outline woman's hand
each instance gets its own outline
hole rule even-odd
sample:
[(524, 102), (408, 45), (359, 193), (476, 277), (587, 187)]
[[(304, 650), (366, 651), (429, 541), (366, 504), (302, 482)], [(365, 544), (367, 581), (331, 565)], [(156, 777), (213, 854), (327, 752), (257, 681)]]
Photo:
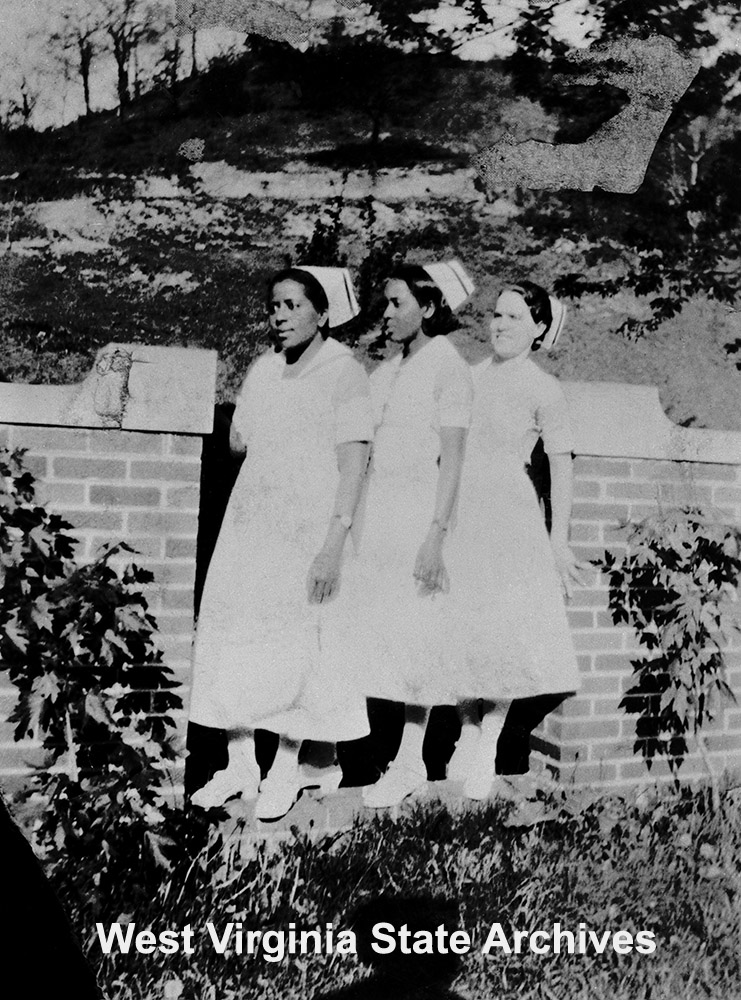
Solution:
[(335, 595), (339, 590), (342, 547), (334, 545), (330, 546), (325, 545), (313, 561), (310, 567), (307, 579), (307, 592), (309, 603), (322, 603), (327, 601)]
[(421, 593), (426, 594), (449, 591), (449, 578), (444, 563), (442, 554), (443, 532), (433, 528), (428, 535), (419, 550), (414, 569), (414, 578), (420, 586)]
[(327, 534), (322, 548), (311, 564), (307, 578), (307, 591), (309, 603), (323, 603), (332, 598), (339, 589), (341, 563), (346, 537), (367, 471), (370, 447), (367, 441), (351, 441), (338, 444), (337, 451), (339, 478), (334, 504), (335, 512), (330, 519)]
[(552, 540), (551, 544), (557, 571), (559, 575), (566, 600), (569, 601), (572, 597), (574, 585), (586, 586), (587, 582), (584, 576), (584, 572), (590, 569), (590, 564), (577, 561), (569, 545), (562, 542), (556, 542)]
[(420, 593), (424, 595), (448, 591), (450, 583), (442, 555), (442, 549), (446, 528), (451, 516), (459, 486), (467, 432), (465, 428), (443, 426), (440, 430), (440, 454), (433, 520), (425, 540), (419, 549), (414, 568), (414, 578), (419, 585)]

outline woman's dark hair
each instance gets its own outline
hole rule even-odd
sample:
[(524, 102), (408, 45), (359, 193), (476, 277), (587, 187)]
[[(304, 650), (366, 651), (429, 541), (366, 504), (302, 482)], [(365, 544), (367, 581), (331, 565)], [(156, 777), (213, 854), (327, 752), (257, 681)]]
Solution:
[(426, 336), (432, 337), (449, 333), (457, 326), (452, 311), (439, 287), (432, 279), (422, 266), (413, 264), (396, 265), (386, 277), (386, 281), (399, 280), (406, 284), (420, 307), (424, 309), (430, 304), (434, 306), (434, 310), (431, 316), (423, 319), (422, 328)]
[(528, 307), (533, 320), (536, 324), (545, 323), (545, 328), (541, 336), (534, 340), (531, 349), (534, 353), (539, 349), (545, 336), (548, 332), (553, 321), (552, 308), (549, 293), (540, 286), (530, 280), (524, 280), (507, 287), (507, 290), (513, 291), (521, 295)]
[[(307, 298), (318, 314), (327, 313), (329, 307), (327, 295), (321, 284), (311, 273), (295, 267), (283, 269), (272, 276), (267, 285), (266, 298), (266, 305), (269, 312), (272, 294), (277, 285), (284, 281), (293, 281), (302, 287)], [(327, 325), (327, 320), (320, 329), (325, 333)]]

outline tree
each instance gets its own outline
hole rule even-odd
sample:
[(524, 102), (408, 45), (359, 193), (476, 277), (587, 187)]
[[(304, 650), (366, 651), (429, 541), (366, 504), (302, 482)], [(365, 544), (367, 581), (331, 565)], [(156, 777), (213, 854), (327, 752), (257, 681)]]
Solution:
[(102, 43), (101, 26), (94, 8), (82, 8), (72, 0), (67, 0), (56, 13), (56, 23), (52, 25), (48, 41), (66, 73), (78, 73), (82, 84), (86, 112), (90, 115), (92, 108), (91, 104), (90, 81), (91, 69), (94, 58), (101, 51)]
[(18, 92), (18, 96), (11, 105), (11, 114), (15, 114), (20, 120), (22, 127), (29, 127), (31, 116), (35, 108), (39, 98), (38, 92), (34, 89), (24, 74), (19, 81)]
[(9, 130), (30, 128), (32, 115), (39, 102), (40, 95), (38, 85), (32, 82), (28, 74), (22, 69), (15, 67), (15, 71), (5, 81), (6, 96), (0, 113), (2, 127)]
[(305, 101), (327, 108), (343, 107), (358, 112), (367, 119), (370, 127), (369, 141), (373, 150), (378, 148), (383, 127), (429, 102), (435, 83), (435, 73), (430, 63), (420, 64), (421, 56), (407, 55), (389, 47), (372, 32), (356, 36), (349, 36), (337, 25), (326, 46), (317, 47), (304, 61), (301, 85)]
[[(179, 86), (184, 58), (184, 49), (182, 43), (182, 32), (177, 13), (174, 20), (169, 18), (163, 25), (162, 34), (160, 38), (161, 55), (156, 65), (154, 81), (157, 86), (166, 92), (172, 103), (173, 107), (177, 112), (179, 105)], [(191, 64), (191, 77), (193, 68)]]
[(109, 48), (116, 65), (119, 112), (123, 117), (131, 101), (132, 68), (135, 72), (133, 81), (135, 91), (140, 90), (140, 84), (136, 56), (140, 45), (152, 44), (158, 41), (164, 29), (163, 20), (166, 8), (163, 4), (146, 0), (98, 0), (101, 19), (101, 28), (107, 37)]
[(190, 34), (190, 77), (195, 78), (199, 71), (197, 60), (197, 12), (198, 8), (197, 0), (175, 0), (175, 15), (176, 45), (181, 49), (180, 38), (182, 34)]
[(165, 71), (165, 77), (166, 83), (171, 94), (175, 97), (176, 96), (182, 57), (182, 51), (179, 38), (175, 37), (171, 44), (166, 47), (163, 53), (162, 63)]

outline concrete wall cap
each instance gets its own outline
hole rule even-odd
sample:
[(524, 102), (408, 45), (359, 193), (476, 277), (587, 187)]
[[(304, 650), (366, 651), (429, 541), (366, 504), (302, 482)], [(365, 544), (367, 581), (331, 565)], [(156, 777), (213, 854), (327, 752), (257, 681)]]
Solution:
[(575, 439), (575, 454), (586, 456), (636, 458), (719, 464), (741, 465), (741, 432), (687, 428), (674, 424), (662, 410), (657, 387), (606, 382), (562, 382), (569, 404)]

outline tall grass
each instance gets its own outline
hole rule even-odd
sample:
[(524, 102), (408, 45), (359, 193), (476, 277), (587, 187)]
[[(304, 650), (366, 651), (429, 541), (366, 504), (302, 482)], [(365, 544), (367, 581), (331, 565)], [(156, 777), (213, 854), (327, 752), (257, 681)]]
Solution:
[[(402, 900), (433, 897), (428, 906), (458, 910), (457, 926), (473, 934), (473, 950), (461, 958), (454, 987), (458, 995), (486, 1000), (600, 998), (619, 1000), (740, 996), (741, 825), (733, 792), (726, 791), (717, 810), (704, 790), (656, 793), (650, 800), (596, 796), (571, 789), (539, 801), (540, 821), (525, 827), (511, 825), (511, 804), (452, 810), (437, 801), (402, 810), (399, 816), (363, 816), (347, 831), (318, 837), (295, 832), (282, 841), (225, 836), (225, 827), (214, 828), (208, 844), (158, 882), (142, 885), (133, 871), (131, 885), (119, 885), (94, 913), (78, 907), (73, 918), (111, 1000), (137, 1000), (163, 996), (166, 984), (182, 986), (182, 1000), (232, 997), (289, 1000), (319, 996), (368, 977), (369, 971), (352, 955), (313, 954), (288, 956), (282, 962), (268, 962), (260, 956), (217, 954), (206, 935), (206, 921), (212, 921), (220, 932), (229, 921), (241, 921), (245, 929), (310, 929), (331, 922), (336, 929), (349, 927), (358, 906), (392, 896)], [(577, 931), (580, 923), (597, 932), (650, 930), (656, 935), (657, 949), (653, 955), (603, 953), (546, 955), (481, 953), (481, 944), (495, 921), (508, 931), (562, 928)], [(101, 956), (93, 921), (108, 923), (122, 916), (137, 923), (137, 930), (194, 927), (195, 954)], [(407, 976), (400, 965), (399, 997), (420, 970), (412, 957)]]

